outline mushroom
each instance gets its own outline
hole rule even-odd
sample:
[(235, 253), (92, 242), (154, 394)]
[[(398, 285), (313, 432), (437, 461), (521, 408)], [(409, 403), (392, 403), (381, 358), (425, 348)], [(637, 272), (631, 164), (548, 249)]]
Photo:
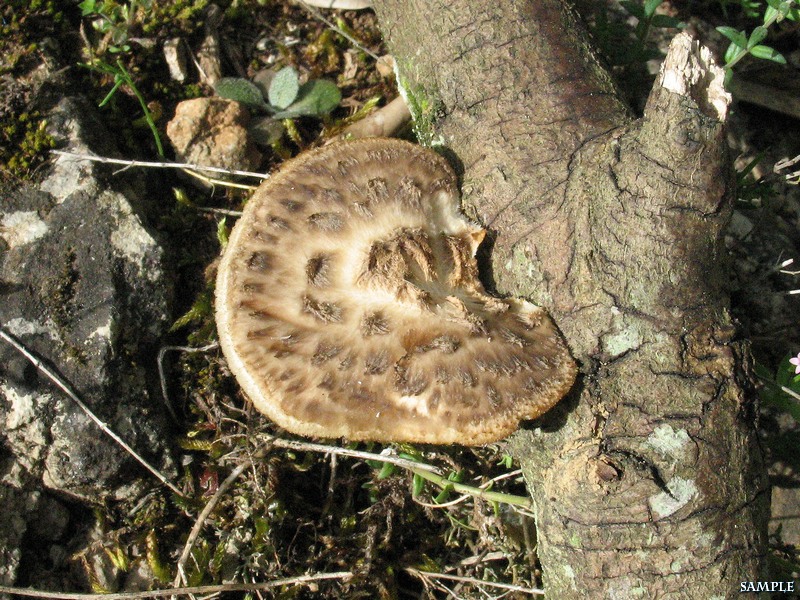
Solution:
[(399, 140), (368, 138), (334, 144), (301, 154), (258, 188), (233, 230), (217, 274), (216, 313), (221, 346), (232, 371), (254, 406), (283, 428), (300, 435), (361, 440), (477, 445), (499, 440), (515, 430), (521, 420), (536, 418), (557, 403), (573, 384), (577, 369), (558, 330), (544, 310), (522, 299), (489, 296), (479, 279), (475, 253), (486, 232), (460, 214), (456, 177), (446, 161), (431, 150)]

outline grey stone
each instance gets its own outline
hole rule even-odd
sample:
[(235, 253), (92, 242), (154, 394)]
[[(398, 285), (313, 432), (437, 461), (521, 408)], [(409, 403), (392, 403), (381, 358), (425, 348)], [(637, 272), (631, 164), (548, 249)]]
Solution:
[[(4, 200), (0, 207), (0, 325), (69, 382), (93, 412), (130, 445), (168, 476), (176, 472), (166, 445), (168, 429), (158, 394), (155, 363), (158, 346), (169, 324), (172, 290), (163, 247), (147, 220), (159, 198), (148, 198), (140, 178), (129, 174), (110, 176), (110, 167), (60, 156), (43, 182), (0, 191)], [(97, 504), (109, 499), (130, 499), (159, 483), (99, 428), (78, 406), (8, 345), (0, 341), (0, 441), (4, 449), (0, 463), (0, 499), (10, 519), (0, 519), (0, 582), (14, 583), (20, 563), (20, 543), (25, 535), (56, 543), (69, 526), (69, 510), (43, 489)], [(92, 105), (79, 98), (63, 98), (48, 117), (54, 137), (71, 151), (116, 155)]]
[(162, 48), (164, 57), (166, 62), (172, 79), (181, 83), (187, 80), (189, 75), (187, 67), (186, 52), (181, 38), (176, 37), (166, 40), (163, 44)]

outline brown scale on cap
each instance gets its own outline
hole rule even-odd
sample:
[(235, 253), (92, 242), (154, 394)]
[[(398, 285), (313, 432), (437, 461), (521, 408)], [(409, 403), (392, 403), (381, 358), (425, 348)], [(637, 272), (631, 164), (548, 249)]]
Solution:
[(368, 440), (477, 445), (499, 440), (514, 431), (521, 420), (537, 417), (554, 405), (572, 386), (577, 370), (557, 329), (542, 309), (520, 299), (499, 299), (488, 295), (479, 280), (474, 256), (485, 232), (461, 215), (455, 176), (446, 161), (430, 150), (398, 140), (373, 138), (341, 143), (309, 152), (289, 163), (257, 190), (235, 227), (220, 266), (217, 284), (217, 321), (222, 348), (237, 379), (257, 408), (283, 427), (300, 435)]

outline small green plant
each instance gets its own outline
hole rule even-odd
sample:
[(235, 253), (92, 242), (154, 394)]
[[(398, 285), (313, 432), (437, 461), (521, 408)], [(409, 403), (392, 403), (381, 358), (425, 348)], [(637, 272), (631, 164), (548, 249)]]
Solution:
[(685, 25), (675, 18), (670, 16), (656, 13), (657, 8), (663, 3), (663, 0), (646, 0), (643, 4), (638, 2), (623, 0), (620, 3), (628, 12), (636, 18), (638, 22), (635, 31), (636, 38), (642, 48), (645, 46), (652, 28), (683, 28)]
[(743, 205), (739, 208), (756, 208), (763, 205), (772, 198), (776, 196), (777, 192), (772, 182), (766, 178), (757, 179), (753, 174), (755, 167), (763, 161), (765, 153), (761, 152), (740, 171), (736, 172), (736, 192), (735, 198)]
[(47, 151), (55, 146), (55, 141), (52, 136), (47, 133), (47, 123), (38, 112), (29, 113), (24, 112), (18, 115), (12, 115), (7, 119), (0, 121), (0, 166), (5, 168), (14, 175), (23, 179), (29, 177), (36, 166), (47, 155)]
[(171, 580), (171, 574), (169, 566), (164, 560), (159, 549), (158, 537), (154, 528), (148, 534), (146, 538), (146, 561), (156, 579), (160, 582), (166, 584)]
[(130, 74), (125, 68), (119, 58), (114, 66), (99, 59), (92, 64), (81, 64), (85, 67), (97, 72), (112, 75), (114, 78), (114, 85), (103, 100), (98, 104), (101, 107), (105, 106), (122, 86), (126, 86), (134, 95), (137, 99), (143, 111), (143, 117), (153, 135), (156, 144), (158, 155), (163, 158), (165, 156), (161, 139), (152, 114), (143, 96), (135, 84)]
[(603, 7), (598, 8), (593, 29), (594, 35), (603, 52), (611, 64), (618, 66), (626, 66), (645, 62), (660, 55), (656, 49), (648, 46), (648, 41), (651, 31), (655, 28), (681, 28), (685, 25), (673, 17), (656, 13), (657, 8), (662, 4), (664, 0), (646, 0), (645, 2), (624, 0), (619, 3), (629, 14), (637, 19), (637, 24), (634, 30), (634, 39), (631, 39), (629, 27), (625, 24), (609, 18), (607, 10)]
[(240, 102), (257, 111), (269, 114), (273, 119), (289, 119), (302, 116), (313, 116), (320, 117), (328, 114), (341, 102), (341, 93), (334, 83), (324, 80), (313, 80), (300, 85), (297, 71), (291, 67), (286, 67), (276, 73), (270, 84), (266, 99), (258, 86), (243, 78), (222, 78), (215, 85), (215, 90), (219, 96)]
[[(461, 470), (450, 470), (445, 477), (428, 469), (422, 454), (416, 448), (409, 444), (401, 444), (396, 457), (409, 462), (406, 467), (412, 474), (412, 497), (417, 498), (422, 494), (427, 481), (439, 487), (441, 491), (433, 498), (435, 504), (445, 503), (453, 492), (469, 496), (478, 497), (494, 503), (500, 503), (530, 508), (531, 500), (526, 497), (500, 492), (495, 492), (491, 490), (493, 483), (504, 476), (489, 481), (478, 487), (464, 484), (465, 471)], [(385, 479), (395, 474), (397, 470), (397, 465), (373, 460), (366, 460), (367, 464), (378, 471), (377, 480)], [(500, 464), (510, 465), (510, 456), (507, 462), (504, 458)], [(410, 463), (419, 463), (421, 468), (414, 468)]]
[(756, 365), (756, 373), (765, 385), (761, 388), (760, 395), (763, 401), (791, 415), (800, 424), (800, 352), (796, 356), (792, 355), (785, 356), (773, 376), (763, 365)]
[(174, 332), (181, 328), (193, 323), (197, 323), (201, 324), (213, 314), (213, 309), (212, 290), (203, 290), (196, 298), (189, 310), (176, 320), (170, 328), (170, 332)]
[(748, 18), (758, 18), (761, 14), (762, 4), (761, 0), (718, 0), (718, 3), (726, 20), (730, 18), (728, 7), (731, 5), (738, 6), (744, 16)]
[(131, 0), (125, 4), (114, 0), (85, 0), (78, 5), (82, 12), (82, 17), (92, 18), (92, 27), (103, 35), (108, 41), (106, 46), (109, 51), (116, 53), (129, 51), (130, 47), (127, 43), (129, 39), (129, 30), (135, 21), (139, 9), (149, 10), (152, 6), (154, 0)]
[(782, 64), (786, 64), (786, 60), (781, 54), (771, 47), (761, 43), (767, 36), (769, 27), (786, 19), (794, 21), (800, 20), (800, 7), (797, 0), (767, 0), (767, 6), (762, 17), (762, 25), (756, 27), (748, 36), (745, 31), (726, 26), (716, 27), (717, 31), (731, 41), (724, 55), (727, 84), (731, 81), (733, 67), (749, 54), (757, 58), (773, 61)]

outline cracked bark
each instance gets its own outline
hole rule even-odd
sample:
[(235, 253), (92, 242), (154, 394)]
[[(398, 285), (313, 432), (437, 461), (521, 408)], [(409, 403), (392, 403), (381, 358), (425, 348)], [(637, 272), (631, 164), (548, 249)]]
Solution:
[(739, 593), (739, 582), (763, 577), (769, 487), (755, 430), (756, 409), (746, 345), (736, 337), (728, 311), (721, 232), (730, 215), (732, 175), (723, 135), (728, 101), (707, 52), (683, 34), (676, 39), (641, 120), (633, 119), (593, 54), (577, 19), (560, 0), (469, 2), (465, 0), (375, 0), (376, 7), (422, 139), (441, 143), (462, 170), (465, 212), (489, 229), (493, 243), (486, 270), (498, 292), (524, 296), (549, 309), (569, 342), (583, 372), (574, 394), (541, 420), (513, 437), (510, 444), (524, 471), (536, 508), (538, 545), (547, 593), (555, 598), (616, 597), (728, 597)]

